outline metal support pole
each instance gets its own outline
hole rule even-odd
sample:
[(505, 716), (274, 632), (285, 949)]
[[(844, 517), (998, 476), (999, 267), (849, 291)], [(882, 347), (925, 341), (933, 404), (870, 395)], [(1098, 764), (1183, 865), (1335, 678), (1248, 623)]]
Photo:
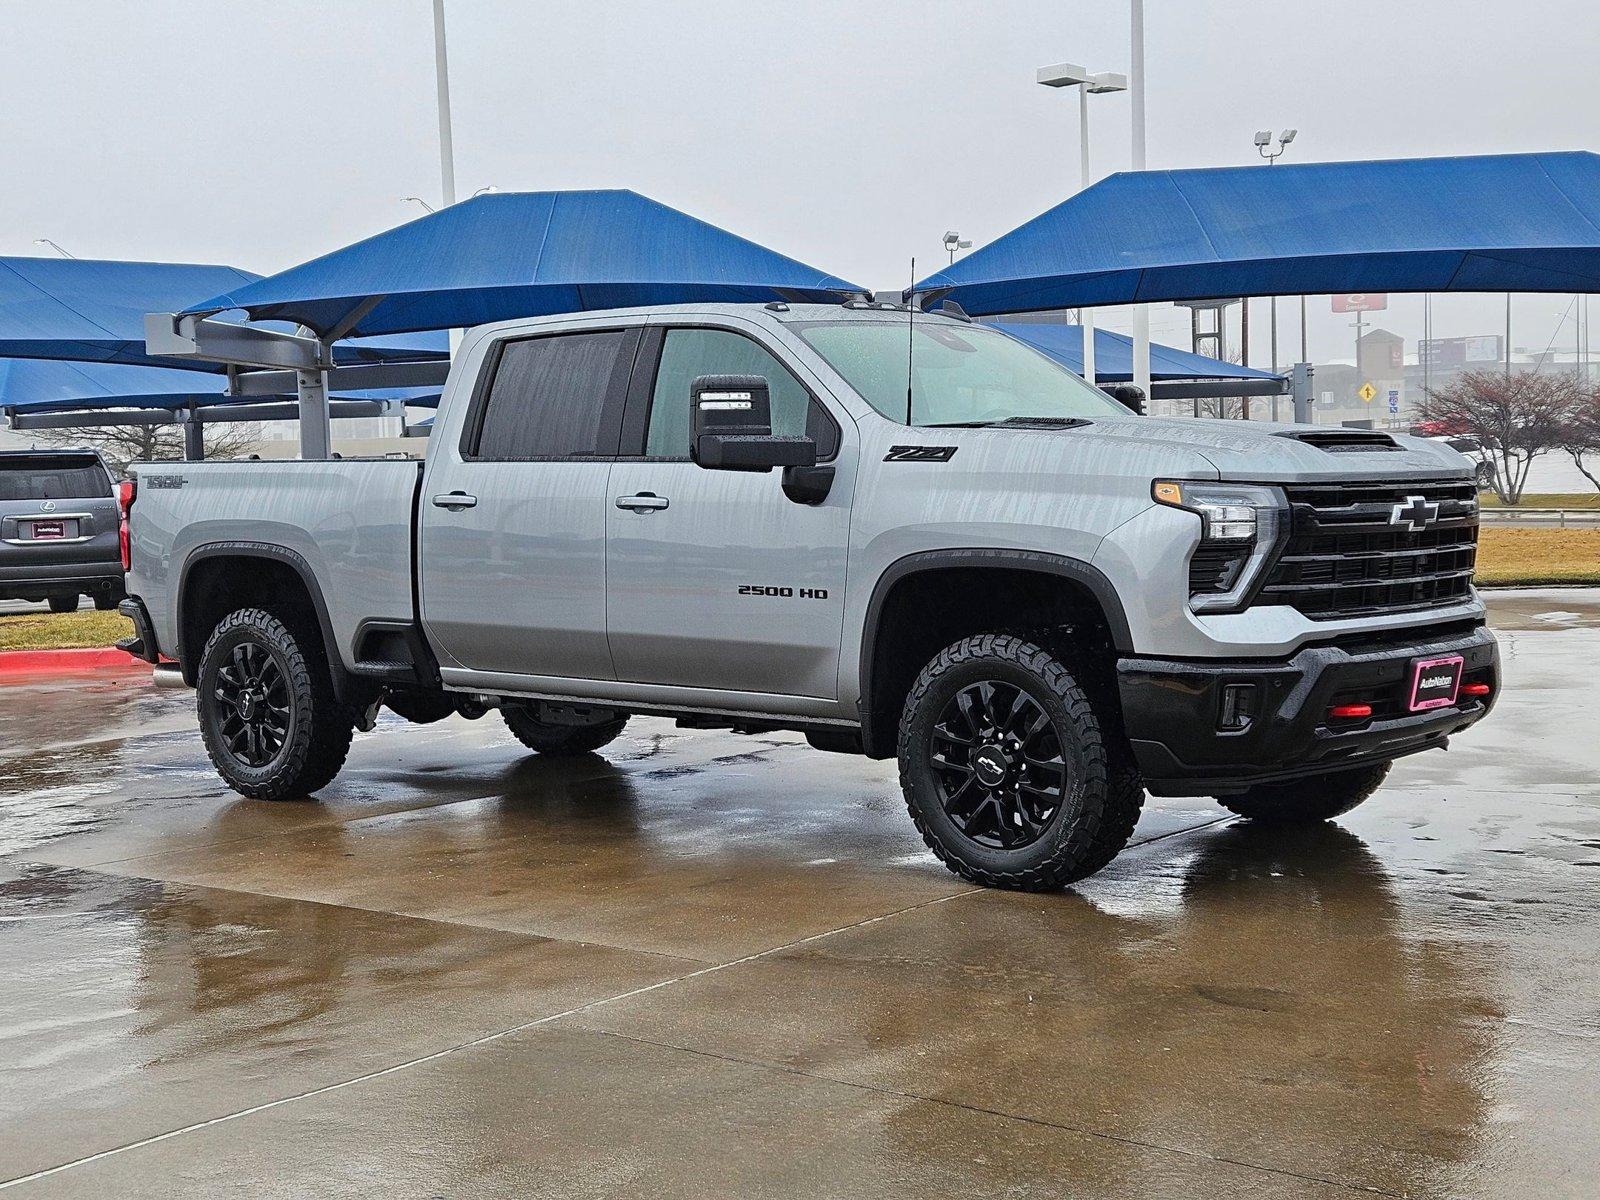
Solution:
[[(1144, 171), (1147, 165), (1146, 148), (1145, 60), (1144, 33), (1144, 0), (1131, 0), (1131, 48), (1130, 79), (1132, 138), (1132, 166), (1135, 171)], [(1152, 394), (1151, 383), (1148, 305), (1136, 304), (1134, 315), (1133, 356), (1133, 381), (1148, 397)]]
[(307, 460), (325, 460), (331, 457), (331, 427), (326, 373), (318, 370), (301, 370), (296, 372), (299, 407), (301, 458)]
[(1425, 402), (1431, 390), (1431, 369), (1435, 348), (1433, 342), (1431, 307), (1431, 293), (1424, 293), (1424, 326), (1423, 345), (1419, 352), (1419, 357), (1423, 379), (1423, 398)]
[[(1249, 331), (1250, 297), (1241, 297), (1241, 343), (1240, 347), (1241, 357), (1241, 366), (1249, 367)], [(1250, 399), (1248, 395), (1241, 396), (1242, 418), (1247, 421), (1251, 419), (1250, 404)]]
[[(1278, 374), (1278, 325), (1276, 303), (1278, 298), (1274, 295), (1270, 300), (1270, 337), (1271, 371), (1274, 375)], [(1275, 422), (1279, 420), (1279, 408), (1278, 399), (1275, 394), (1271, 399), (1271, 419)]]
[(1512, 333), (1512, 297), (1510, 291), (1506, 294), (1505, 317), (1505, 344), (1504, 348), (1505, 368), (1505, 376), (1508, 381), (1511, 375)]
[(1293, 402), (1293, 418), (1296, 423), (1309, 424), (1313, 422), (1312, 405), (1312, 383), (1313, 369), (1308, 362), (1303, 361), (1293, 365), (1291, 374)]
[[(1084, 379), (1092, 386), (1097, 385), (1095, 320), (1091, 309), (1080, 307), (1080, 328), (1082, 340), (1082, 349), (1081, 353)], [(1080, 107), (1080, 191), (1089, 188), (1091, 180), (1089, 105), (1089, 87), (1087, 83), (1078, 87)]]
[(1302, 294), (1299, 299), (1300, 303), (1300, 362), (1309, 362), (1309, 358), (1307, 346), (1307, 312), (1306, 297)]
[(186, 461), (204, 461), (204, 447), (203, 428), (192, 406), (185, 413), (182, 420), (184, 448), (184, 457)]
[(446, 207), (455, 204), (456, 195), (445, 22), (444, 0), (433, 0), (433, 16), (436, 62), (436, 77), (442, 200)]

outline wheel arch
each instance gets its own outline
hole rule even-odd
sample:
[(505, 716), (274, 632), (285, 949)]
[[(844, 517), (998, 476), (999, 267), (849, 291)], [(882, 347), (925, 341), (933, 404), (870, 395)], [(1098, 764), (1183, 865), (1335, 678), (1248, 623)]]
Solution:
[[(236, 579), (256, 585), (249, 598), (269, 607), (274, 600), (291, 603), (302, 598), (314, 618), (336, 695), (348, 701), (360, 684), (345, 666), (338, 651), (327, 604), (310, 563), (295, 550), (271, 543), (246, 541), (228, 541), (198, 545), (185, 560), (179, 576), (176, 630), (176, 656), (186, 683), (193, 687), (197, 678), (199, 658), (211, 629), (226, 612), (245, 605), (235, 580), (224, 581), (218, 576), (231, 563), (242, 569)], [(286, 589), (285, 583), (292, 578), (295, 583)]]
[[(1085, 561), (1051, 553), (1017, 549), (973, 548), (932, 550), (910, 554), (891, 563), (877, 579), (866, 610), (859, 656), (859, 710), (863, 748), (870, 758), (892, 757), (899, 716), (893, 697), (903, 695), (909, 682), (905, 663), (895, 663), (893, 651), (908, 640), (883, 626), (885, 616), (895, 614), (897, 598), (909, 595), (907, 589), (939, 585), (958, 586), (988, 577), (996, 582), (1032, 581), (1043, 594), (1053, 590), (1052, 585), (1066, 585), (1058, 595), (1064, 610), (1091, 614), (1103, 627), (1113, 649), (1124, 652), (1132, 651), (1131, 629), (1114, 585), (1102, 572)], [(925, 661), (949, 641), (943, 641), (921, 660)]]

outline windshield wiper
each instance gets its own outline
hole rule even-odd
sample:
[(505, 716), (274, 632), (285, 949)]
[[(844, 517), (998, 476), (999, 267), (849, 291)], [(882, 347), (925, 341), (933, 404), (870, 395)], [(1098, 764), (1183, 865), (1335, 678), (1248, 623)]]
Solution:
[(1002, 419), (974, 421), (931, 423), (920, 426), (924, 428), (974, 428), (997, 427), (1065, 429), (1091, 424), (1088, 419), (1080, 417), (1048, 416), (1015, 416)]

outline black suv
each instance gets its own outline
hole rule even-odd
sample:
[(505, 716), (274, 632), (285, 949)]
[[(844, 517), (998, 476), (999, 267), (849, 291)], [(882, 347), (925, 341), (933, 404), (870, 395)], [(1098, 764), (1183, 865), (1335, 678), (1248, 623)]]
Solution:
[(113, 609), (125, 594), (120, 498), (104, 462), (95, 451), (0, 451), (0, 599), (45, 600), (56, 613), (76, 610), (82, 595), (89, 594), (98, 609)]

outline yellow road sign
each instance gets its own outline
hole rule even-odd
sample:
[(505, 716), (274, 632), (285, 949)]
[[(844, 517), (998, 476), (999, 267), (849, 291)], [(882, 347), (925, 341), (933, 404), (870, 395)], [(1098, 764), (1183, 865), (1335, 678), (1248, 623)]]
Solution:
[(1370, 382), (1364, 382), (1362, 386), (1358, 389), (1358, 395), (1363, 402), (1370, 403), (1378, 392)]

